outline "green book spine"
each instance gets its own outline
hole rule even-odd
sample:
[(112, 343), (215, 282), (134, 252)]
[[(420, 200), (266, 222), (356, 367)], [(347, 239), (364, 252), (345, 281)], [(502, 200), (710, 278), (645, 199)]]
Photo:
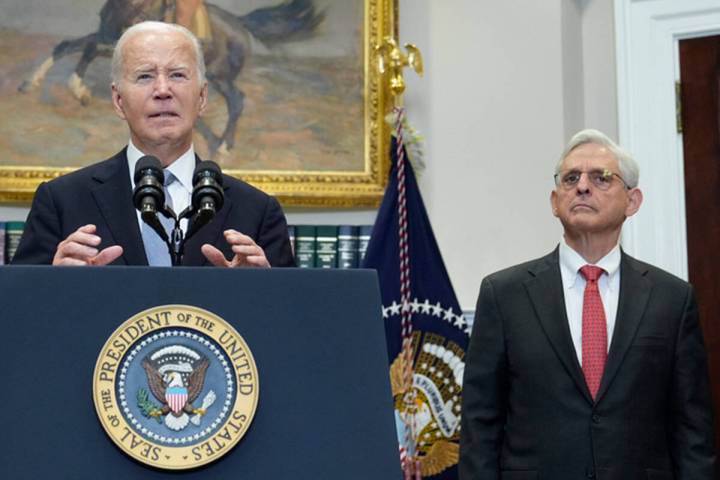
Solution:
[(11, 262), (19, 243), (25, 226), (25, 222), (6, 222), (5, 227), (5, 262), (9, 264)]
[(361, 267), (373, 229), (373, 225), (363, 225), (359, 226), (358, 241), (358, 258), (359, 264)]
[(338, 268), (342, 269), (355, 268), (359, 267), (358, 240), (358, 227), (350, 225), (342, 225), (338, 227)]
[(296, 259), (298, 268), (314, 268), (316, 263), (316, 227), (309, 225), (296, 225), (295, 228)]
[(316, 227), (316, 268), (337, 268), (338, 246), (338, 226), (324, 225)]
[(5, 259), (5, 239), (6, 235), (5, 230), (5, 222), (0, 222), (0, 265), (2, 265), (6, 264)]

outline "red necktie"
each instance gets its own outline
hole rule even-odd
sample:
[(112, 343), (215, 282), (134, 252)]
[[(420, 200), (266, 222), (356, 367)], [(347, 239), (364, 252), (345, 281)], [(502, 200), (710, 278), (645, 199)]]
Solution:
[(596, 266), (585, 265), (579, 271), (587, 281), (584, 293), (582, 316), (582, 369), (590, 392), (594, 401), (597, 394), (603, 374), (607, 357), (607, 324), (604, 310), (598, 287), (598, 279), (605, 270)]

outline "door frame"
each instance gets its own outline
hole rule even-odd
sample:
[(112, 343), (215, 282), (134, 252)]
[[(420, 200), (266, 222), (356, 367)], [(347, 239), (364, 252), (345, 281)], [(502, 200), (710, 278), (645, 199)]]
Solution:
[(679, 41), (683, 39), (720, 34), (720, 1), (712, 0), (614, 0), (616, 43), (618, 102), (618, 124), (619, 140), (622, 146), (632, 152), (640, 167), (640, 186), (646, 199), (639, 212), (625, 223), (622, 236), (622, 247), (630, 254), (666, 270), (684, 279), (688, 279), (684, 172), (682, 136), (676, 129), (675, 82), (680, 78), (679, 57)]

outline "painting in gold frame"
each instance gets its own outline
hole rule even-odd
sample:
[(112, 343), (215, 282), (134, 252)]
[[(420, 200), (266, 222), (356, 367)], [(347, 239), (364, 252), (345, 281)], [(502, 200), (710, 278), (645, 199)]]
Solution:
[[(388, 169), (389, 128), (383, 120), (391, 100), (374, 66), (373, 49), (395, 28), (398, 0), (216, 0), (204, 3), (209, 18), (222, 12), (245, 20), (250, 39), (242, 71), (230, 81), (244, 98), (235, 129), (226, 129), (230, 111), (238, 108), (211, 86), (211, 102), (194, 140), (199, 155), (216, 160), (226, 173), (237, 176), (278, 197), (284, 205), (328, 207), (376, 206), (382, 197)], [(108, 27), (97, 19), (104, 5), (119, 2), (100, 0), (6, 0), (0, 26), (0, 97), (3, 114), (0, 120), (0, 202), (28, 203), (39, 183), (113, 155), (127, 143), (128, 133), (124, 122), (113, 115), (109, 93), (109, 45), (100, 43), (91, 48), (77, 39)], [(285, 5), (313, 5), (315, 18), (310, 18), (308, 31), (262, 41), (253, 37), (252, 23), (262, 23), (262, 13), (273, 7)], [(68, 54), (49, 62), (54, 48), (56, 54), (63, 44)], [(84, 66), (88, 50), (94, 54)], [(154, 3), (172, 4), (166, 0)], [(210, 22), (211, 39), (214, 25)]]

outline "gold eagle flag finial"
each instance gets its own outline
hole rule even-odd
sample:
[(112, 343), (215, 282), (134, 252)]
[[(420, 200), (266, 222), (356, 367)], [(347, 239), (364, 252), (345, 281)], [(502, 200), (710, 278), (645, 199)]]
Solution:
[(418, 75), (422, 76), (424, 72), (422, 56), (420, 51), (415, 44), (405, 43), (405, 53), (393, 37), (386, 37), (382, 43), (375, 48), (375, 52), (378, 72), (382, 75), (388, 74), (388, 81), (390, 92), (394, 96), (396, 106), (402, 105), (402, 95), (405, 89), (405, 83), (403, 75), (403, 68), (410, 66)]

